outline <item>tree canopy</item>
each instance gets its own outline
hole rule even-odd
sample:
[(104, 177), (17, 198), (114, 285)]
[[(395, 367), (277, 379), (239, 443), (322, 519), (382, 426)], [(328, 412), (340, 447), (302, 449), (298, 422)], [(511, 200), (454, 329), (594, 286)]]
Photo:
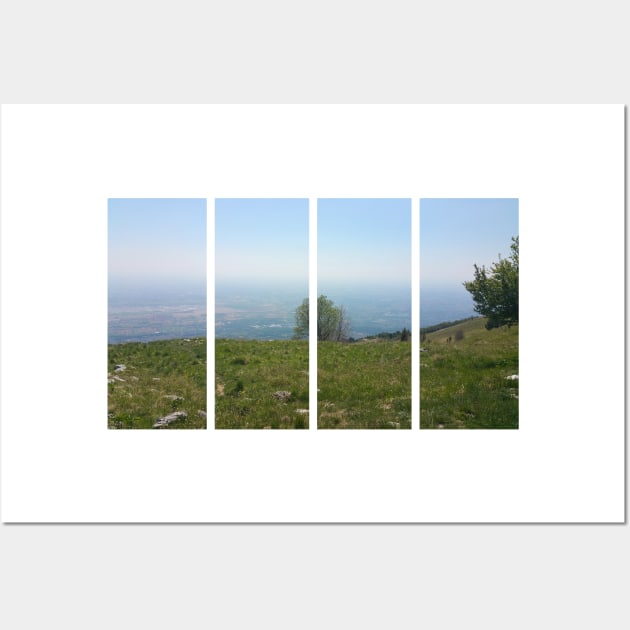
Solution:
[[(317, 305), (317, 339), (320, 341), (342, 341), (347, 339), (349, 328), (349, 321), (346, 314), (345, 307), (336, 305), (324, 295), (319, 295)], [(297, 308), (295, 313), (296, 325), (294, 328), (294, 337), (299, 339), (302, 338), (308, 338), (309, 330), (309, 300), (307, 297)]]
[(475, 274), (474, 280), (463, 283), (467, 291), (471, 293), (475, 304), (474, 311), (488, 318), (485, 328), (490, 329), (506, 325), (510, 326), (518, 323), (519, 315), (519, 236), (512, 237), (511, 255), (504, 259), (499, 255), (498, 262), (493, 263), (488, 271), (485, 266), (479, 267), (474, 264)]

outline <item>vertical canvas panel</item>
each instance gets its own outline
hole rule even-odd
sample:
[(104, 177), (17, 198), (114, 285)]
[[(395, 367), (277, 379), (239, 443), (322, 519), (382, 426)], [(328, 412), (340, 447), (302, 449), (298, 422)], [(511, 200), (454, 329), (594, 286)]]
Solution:
[(420, 317), (421, 330), (420, 367), (420, 429), (517, 429), (519, 425), (518, 385), (519, 381), (518, 270), (518, 199), (422, 199), (420, 203)]
[(407, 199), (319, 199), (318, 208), (318, 429), (410, 429), (411, 423), (411, 201)]
[(215, 429), (306, 429), (309, 425), (308, 303), (309, 278), (308, 255), (308, 199), (216, 199), (215, 207)]
[(116, 429), (205, 429), (207, 417), (206, 358), (207, 319), (206, 314), (206, 201), (202, 199), (108, 199), (108, 428)]

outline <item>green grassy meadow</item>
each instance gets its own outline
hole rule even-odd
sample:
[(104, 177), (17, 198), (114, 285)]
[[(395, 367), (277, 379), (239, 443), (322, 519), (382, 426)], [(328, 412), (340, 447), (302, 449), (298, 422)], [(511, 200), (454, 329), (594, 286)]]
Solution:
[[(215, 345), (216, 388), (215, 393), (215, 428), (220, 429), (307, 429), (309, 425), (308, 417), (309, 401), (308, 340), (278, 340), (272, 341), (217, 339)], [(273, 396), (277, 392), (290, 392), (289, 396)]]
[(485, 329), (485, 318), (475, 318), (450, 327), (426, 334), (421, 340), (420, 367), (420, 429), (519, 429), (518, 379), (507, 379), (519, 373), (518, 336), (518, 325), (510, 327), (505, 326), (489, 330)]
[[(519, 425), (518, 379), (507, 378), (518, 374), (518, 325), (485, 330), (485, 319), (475, 318), (422, 336), (420, 358), (420, 423), (422, 429), (517, 429)], [(183, 410), (188, 415), (168, 425), (169, 429), (206, 429), (206, 338), (195, 338), (152, 342), (115, 344), (108, 347), (108, 427), (112, 429), (151, 429), (158, 418)], [(267, 341), (216, 339), (215, 426), (219, 429), (307, 429), (309, 404), (308, 341), (303, 340)], [(411, 422), (411, 343), (373, 338), (354, 343), (318, 342), (318, 429), (410, 429)]]
[[(187, 416), (169, 424), (166, 429), (206, 429), (207, 379), (206, 338), (194, 338), (156, 341), (147, 343), (134, 342), (119, 344), (109, 344), (108, 349), (108, 429), (151, 429), (158, 418), (176, 411), (185, 411)], [(124, 369), (115, 369), (120, 364)]]
[(411, 343), (394, 340), (368, 339), (354, 343), (318, 342), (318, 429), (411, 429)]

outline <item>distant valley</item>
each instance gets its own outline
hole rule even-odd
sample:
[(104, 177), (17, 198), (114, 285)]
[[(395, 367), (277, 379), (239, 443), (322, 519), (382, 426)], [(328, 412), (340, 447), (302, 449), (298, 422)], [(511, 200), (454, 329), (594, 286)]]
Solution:
[(113, 344), (135, 341), (142, 342), (191, 337), (207, 336), (207, 313), (205, 285), (193, 287), (168, 286), (128, 287), (110, 287), (108, 305), (108, 343)]
[[(215, 337), (220, 338), (272, 340), (291, 339), (295, 325), (295, 310), (307, 296), (308, 290), (250, 287), (239, 289), (217, 289), (215, 313)], [(382, 288), (367, 290), (334, 288), (329, 292), (324, 288), (319, 292), (325, 294), (338, 305), (344, 305), (350, 324), (349, 336), (360, 338), (386, 331), (394, 331), (411, 327), (411, 300), (410, 291)]]
[[(108, 320), (108, 342), (113, 344), (134, 341), (145, 342), (166, 339), (208, 336), (214, 323), (215, 338), (273, 340), (292, 339), (295, 322), (295, 310), (309, 292), (305, 288), (251, 287), (217, 286), (214, 322), (208, 321), (205, 293), (201, 291), (153, 290), (110, 293)], [(411, 296), (409, 290), (381, 287), (374, 289), (333, 287), (326, 295), (336, 303), (345, 307), (350, 324), (350, 336), (358, 339), (384, 332), (391, 332), (411, 327)], [(421, 288), (420, 325), (424, 327), (445, 321), (454, 321), (475, 315), (470, 296), (462, 286), (461, 290), (428, 288)]]

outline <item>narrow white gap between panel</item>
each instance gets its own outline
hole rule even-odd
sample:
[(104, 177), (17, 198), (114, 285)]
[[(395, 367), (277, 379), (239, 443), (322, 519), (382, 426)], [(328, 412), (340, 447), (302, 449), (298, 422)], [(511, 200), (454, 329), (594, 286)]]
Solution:
[(411, 280), (411, 294), (412, 298), (411, 325), (412, 332), (411, 339), (412, 356), (411, 367), (412, 420), (411, 425), (412, 430), (418, 430), (420, 426), (420, 381), (421, 377), (420, 370), (420, 246), (420, 203), (419, 198), (413, 198), (411, 204), (411, 248), (412, 252), (411, 261), (412, 265)]
[(309, 205), (309, 430), (317, 430), (317, 307), (318, 284), (317, 277), (317, 198), (309, 198)]
[(207, 412), (207, 430), (215, 430), (215, 338), (216, 334), (215, 321), (215, 206), (215, 198), (207, 198), (206, 203), (206, 265), (207, 275), (206, 279), (207, 297), (206, 331), (207, 343), (207, 399), (208, 403)]

